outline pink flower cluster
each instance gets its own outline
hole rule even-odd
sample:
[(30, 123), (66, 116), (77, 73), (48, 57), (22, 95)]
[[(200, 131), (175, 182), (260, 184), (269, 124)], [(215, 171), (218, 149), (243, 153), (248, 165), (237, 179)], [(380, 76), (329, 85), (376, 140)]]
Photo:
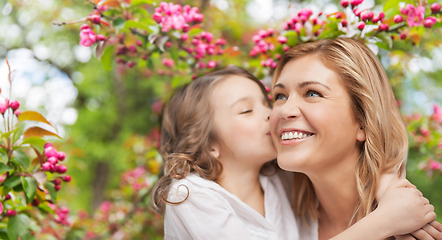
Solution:
[(90, 46), (94, 43), (98, 41), (103, 41), (107, 38), (105, 36), (100, 34), (96, 35), (94, 31), (91, 29), (89, 25), (85, 24), (81, 26), (80, 36), (80, 40), (79, 44), (83, 46), (89, 47)]
[(199, 9), (196, 7), (190, 7), (188, 4), (181, 8), (181, 5), (171, 3), (161, 2), (159, 7), (155, 9), (155, 14), (154, 12), (153, 19), (159, 24), (161, 24), (162, 32), (168, 32), (172, 28), (176, 30), (183, 30), (183, 32), (187, 32), (189, 29), (189, 23), (199, 23), (203, 21), (204, 17), (201, 13), (198, 13)]
[[(51, 143), (46, 143), (44, 147), (44, 154), (46, 158), (46, 162), (43, 163), (41, 167), (42, 170), (52, 172), (50, 173), (56, 172), (60, 174), (66, 173), (67, 169), (68, 168), (64, 165), (59, 164), (59, 161), (64, 161), (66, 156), (64, 152), (58, 152), (55, 148)], [(71, 177), (67, 175), (62, 177), (63, 181), (69, 182), (71, 179)], [(55, 186), (54, 186), (56, 190), (60, 189), (59, 179), (58, 181), (54, 180)]]
[(65, 207), (60, 207), (59, 209), (56, 205), (49, 203), (48, 202), (48, 206), (54, 211), (56, 215), (55, 218), (55, 222), (56, 222), (62, 225), (69, 226), (70, 224), (67, 219), (69, 215), (69, 208)]
[[(249, 53), (250, 56), (254, 57), (258, 54), (260, 53), (264, 54), (268, 51), (273, 51), (275, 47), (269, 40), (267, 41), (266, 42), (266, 38), (273, 36), (275, 30), (271, 29), (267, 29), (269, 30), (260, 30), (257, 34), (252, 37), (252, 41), (256, 44), (255, 45)], [(281, 37), (280, 40), (284, 40)]]
[(173, 59), (169, 59), (166, 58), (162, 59), (162, 64), (166, 66), (167, 67), (172, 68), (174, 65), (174, 61)]
[[(424, 6), (420, 6), (416, 7), (415, 6), (411, 4), (407, 4), (405, 7), (400, 9), (401, 14), (406, 15), (407, 17), (407, 24), (411, 27), (424, 25), (427, 28), (431, 28), (436, 22), (437, 24), (437, 19), (434, 17), (427, 17), (425, 20), (425, 8)], [(440, 10), (440, 5), (436, 3), (431, 6), (431, 9), (432, 13), (438, 13)], [(396, 15), (398, 16), (395, 16), (395, 23), (397, 19), (398, 20), (402, 19), (400, 15)]]
[(442, 109), (439, 105), (435, 104), (433, 104), (433, 111), (434, 111), (431, 117), (433, 120), (438, 122), (442, 124)]
[(18, 101), (16, 100), (10, 102), (6, 97), (4, 101), (0, 101), (0, 112), (3, 116), (4, 115), (6, 111), (10, 108), (14, 114), (18, 117), (21, 113), (22, 112), (18, 109), (20, 105)]
[(123, 182), (121, 183), (132, 185), (132, 187), (134, 190), (135, 191), (139, 191), (141, 188), (146, 187), (148, 186), (143, 176), (147, 173), (146, 169), (142, 167), (136, 167), (136, 168), (127, 172), (122, 175)]

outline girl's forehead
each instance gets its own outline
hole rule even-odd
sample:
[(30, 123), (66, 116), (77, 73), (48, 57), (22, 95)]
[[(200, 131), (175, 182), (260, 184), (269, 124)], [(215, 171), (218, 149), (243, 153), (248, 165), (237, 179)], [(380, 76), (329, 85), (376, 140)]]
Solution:
[(217, 105), (231, 104), (239, 99), (247, 97), (252, 97), (258, 95), (264, 95), (259, 84), (251, 79), (241, 76), (232, 75), (226, 78), (217, 83), (213, 90), (211, 94), (211, 102)]

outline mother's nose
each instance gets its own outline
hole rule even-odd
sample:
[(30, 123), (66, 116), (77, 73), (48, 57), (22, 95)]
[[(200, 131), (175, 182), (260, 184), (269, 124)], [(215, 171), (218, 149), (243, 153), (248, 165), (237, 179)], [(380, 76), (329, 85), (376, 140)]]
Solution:
[(299, 101), (295, 98), (289, 98), (281, 105), (277, 109), (279, 117), (286, 120), (294, 119), (300, 116), (301, 112), (299, 106)]

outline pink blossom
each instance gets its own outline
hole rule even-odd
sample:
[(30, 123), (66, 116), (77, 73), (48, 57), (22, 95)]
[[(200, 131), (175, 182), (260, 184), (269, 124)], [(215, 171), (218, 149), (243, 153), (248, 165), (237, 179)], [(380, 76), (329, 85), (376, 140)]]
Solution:
[(96, 37), (97, 41), (104, 41), (106, 38), (104, 35), (100, 34), (99, 33)]
[(180, 39), (184, 41), (188, 40), (189, 36), (188, 38), (188, 34), (182, 34), (180, 38), (182, 38)]
[(302, 9), (298, 14), (299, 17), (304, 16), (308, 19), (313, 13), (311, 9)]
[(162, 109), (163, 105), (164, 104), (160, 101), (155, 101), (157, 102), (154, 102), (151, 106), (152, 111), (156, 113), (160, 113)]
[(408, 16), (407, 22), (410, 27), (419, 26), (421, 26), (424, 19), (425, 7), (421, 6), (415, 8), (415, 6), (410, 4), (407, 4), (405, 8)]
[(349, 4), (349, 0), (341, 0), (340, 3), (342, 7), (346, 8)]
[(362, 31), (365, 27), (365, 23), (364, 22), (360, 22), (357, 27), (358, 27), (358, 29)]
[(438, 148), (441, 149), (442, 149), (442, 139), (441, 141), (438, 145)]
[(364, 0), (351, 0), (351, 5), (354, 6), (361, 4), (363, 1)]
[(431, 159), (429, 162), (429, 168), (433, 170), (440, 170), (442, 166), (442, 163), (435, 161)]
[(403, 19), (401, 15), (398, 15), (394, 16), (394, 21), (395, 23), (399, 23), (403, 21)]
[(429, 130), (423, 127), (421, 127), (420, 129), (419, 127), (419, 132), (424, 136), (429, 136), (430, 132)]
[(442, 123), (442, 108), (436, 104), (433, 104), (433, 108), (434, 112), (432, 116), (430, 117), (434, 120), (440, 123)]
[(92, 45), (92, 44), (96, 42), (96, 36), (93, 30), (89, 28), (85, 28), (80, 31), (80, 43), (78, 44), (88, 47)]
[(208, 68), (214, 68), (216, 66), (216, 62), (212, 60), (208, 62), (207, 65)]
[(267, 37), (268, 35), (267, 31), (265, 30), (259, 30), (258, 35), (263, 38)]
[(214, 37), (212, 33), (206, 33), (205, 37), (207, 42), (210, 43), (213, 39)]
[(7, 98), (3, 101), (0, 100), (0, 113), (3, 114), (4, 114), (9, 107), (9, 101)]
[(184, 17), (180, 14), (181, 15), (173, 15), (172, 18), (172, 25), (175, 30), (181, 30), (184, 26), (185, 21)]
[(277, 36), (277, 41), (281, 43), (282, 44), (286, 43), (287, 42), (287, 38), (284, 36), (279, 36), (278, 38)]
[(163, 18), (162, 14), (161, 14), (157, 12), (153, 14), (153, 18), (157, 23), (161, 23)]
[(168, 32), (172, 27), (172, 18), (169, 16), (167, 16), (163, 18), (161, 23), (162, 25), (162, 32)]
[(441, 6), (441, 5), (437, 3), (433, 3), (431, 6), (431, 10), (433, 14), (436, 14), (440, 12)]
[(219, 38), (221, 39), (217, 39), (215, 42), (216, 45), (224, 46), (226, 44), (226, 40)]
[(164, 58), (163, 60), (162, 58), (162, 63), (167, 67), (173, 67), (174, 63), (174, 61), (175, 60), (171, 59)]
[(437, 23), (437, 19), (434, 17), (429, 17), (425, 19), (423, 23), (423, 24), (426, 28), (430, 28), (434, 26), (433, 25)]

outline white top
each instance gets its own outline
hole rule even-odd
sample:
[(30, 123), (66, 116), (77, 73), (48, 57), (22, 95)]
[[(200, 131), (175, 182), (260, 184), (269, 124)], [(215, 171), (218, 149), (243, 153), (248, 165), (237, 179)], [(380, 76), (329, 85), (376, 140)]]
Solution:
[[(242, 239), (294, 239), (292, 240), (305, 239), (299, 237), (298, 225), (296, 221), (284, 187), (280, 177), (285, 177), (280, 174), (275, 174), (271, 176), (266, 176), (260, 175), (259, 180), (264, 191), (265, 211), (265, 217), (243, 202), (237, 197), (229, 192), (213, 181), (203, 179), (195, 174), (190, 174), (185, 179), (179, 180), (173, 180), (169, 194), (168, 200), (172, 202), (177, 202), (185, 199), (189, 192), (188, 198), (180, 204), (173, 205), (167, 204), (166, 207), (164, 224), (165, 232), (164, 239)], [(285, 183), (292, 182), (284, 180)]]

